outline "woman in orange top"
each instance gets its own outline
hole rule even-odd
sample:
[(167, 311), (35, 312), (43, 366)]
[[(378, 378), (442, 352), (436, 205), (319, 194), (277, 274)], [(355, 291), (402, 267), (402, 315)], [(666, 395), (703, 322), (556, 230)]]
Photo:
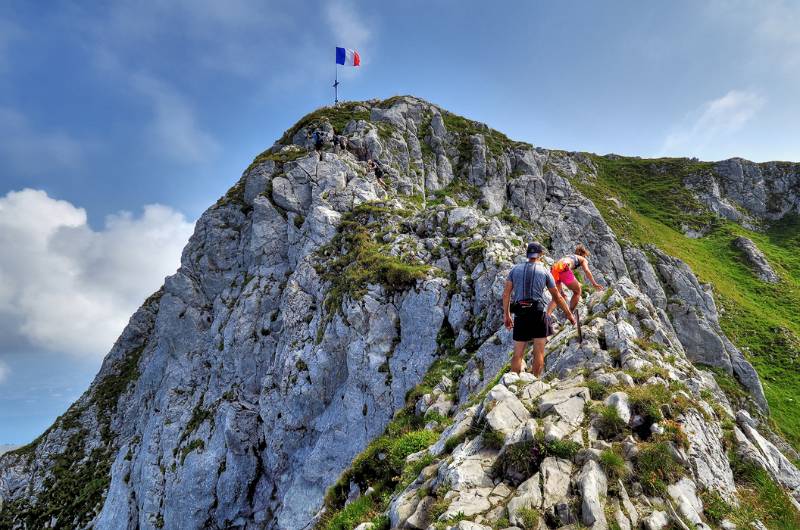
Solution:
[[(588, 266), (588, 258), (591, 254), (584, 245), (580, 244), (575, 249), (575, 254), (564, 257), (555, 262), (551, 269), (551, 272), (556, 283), (556, 287), (561, 292), (561, 284), (566, 285), (573, 293), (570, 303), (570, 310), (574, 311), (580, 300), (582, 288), (580, 282), (578, 282), (574, 275), (573, 270), (579, 267), (583, 270), (585, 275), (588, 279), (595, 289), (602, 290), (604, 287), (596, 282)], [(551, 315), (557, 305), (551, 301), (547, 309), (547, 314)]]

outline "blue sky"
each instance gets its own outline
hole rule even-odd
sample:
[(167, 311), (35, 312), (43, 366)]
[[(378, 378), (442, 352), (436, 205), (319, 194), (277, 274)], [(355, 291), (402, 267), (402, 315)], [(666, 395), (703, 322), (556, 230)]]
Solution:
[(358, 48), (363, 66), (341, 72), (341, 99), (383, 98), (398, 94), (416, 94), (458, 113), (481, 120), (515, 138), (546, 147), (646, 156), (685, 155), (710, 160), (739, 156), (756, 160), (800, 160), (800, 32), (800, 6), (782, 1), (570, 2), (417, 2), (275, 2), (259, 1), (39, 2), (14, 0), (0, 4), (0, 243), (8, 250), (0, 256), (0, 443), (25, 443), (37, 435), (84, 390), (131, 312), (177, 267), (178, 257), (197, 217), (235, 181), (250, 161), (304, 114), (331, 101), (335, 45)]

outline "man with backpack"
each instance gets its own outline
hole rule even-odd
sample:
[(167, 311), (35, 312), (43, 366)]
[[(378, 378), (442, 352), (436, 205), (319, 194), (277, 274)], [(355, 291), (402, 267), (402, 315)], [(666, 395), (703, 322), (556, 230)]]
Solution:
[(504, 322), (507, 329), (513, 329), (514, 351), (511, 363), (511, 370), (517, 373), (521, 371), (524, 354), (529, 342), (533, 342), (533, 374), (537, 377), (541, 376), (544, 366), (544, 350), (547, 339), (553, 333), (550, 318), (546, 311), (548, 304), (544, 296), (545, 288), (550, 292), (552, 299), (564, 312), (568, 320), (575, 325), (575, 319), (569, 307), (560, 292), (551, 273), (541, 261), (546, 250), (540, 243), (529, 243), (526, 250), (527, 262), (515, 265), (510, 271), (506, 281), (503, 297)]

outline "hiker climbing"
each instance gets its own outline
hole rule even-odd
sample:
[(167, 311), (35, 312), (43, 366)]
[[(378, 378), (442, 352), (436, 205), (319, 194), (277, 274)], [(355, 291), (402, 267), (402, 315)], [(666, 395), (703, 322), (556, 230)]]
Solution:
[[(588, 258), (591, 254), (584, 245), (580, 244), (575, 248), (575, 252), (573, 255), (565, 256), (555, 262), (551, 269), (551, 272), (559, 292), (561, 294), (563, 284), (573, 292), (569, 307), (571, 311), (575, 311), (580, 300), (582, 291), (582, 287), (580, 282), (576, 278), (573, 271), (579, 267), (582, 269), (586, 277), (595, 289), (602, 290), (603, 286), (596, 282), (588, 265)], [(548, 306), (547, 310), (547, 314), (551, 316), (556, 306), (555, 297)]]
[(504, 322), (507, 329), (513, 329), (514, 351), (511, 363), (511, 370), (518, 373), (521, 371), (524, 354), (529, 342), (533, 342), (533, 375), (540, 377), (544, 367), (544, 350), (547, 339), (553, 333), (549, 314), (545, 311), (547, 303), (544, 296), (544, 288), (548, 289), (554, 302), (563, 310), (569, 320), (575, 324), (574, 318), (566, 302), (562, 297), (553, 277), (541, 261), (546, 249), (538, 243), (529, 243), (526, 251), (527, 261), (514, 266), (508, 274), (503, 295)]

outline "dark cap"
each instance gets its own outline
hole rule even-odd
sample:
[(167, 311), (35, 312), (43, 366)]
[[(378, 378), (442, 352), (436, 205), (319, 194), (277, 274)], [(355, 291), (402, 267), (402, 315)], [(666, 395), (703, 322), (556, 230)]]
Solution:
[(544, 255), (546, 249), (542, 245), (537, 242), (532, 242), (527, 245), (526, 255), (528, 259), (534, 258), (538, 258)]

